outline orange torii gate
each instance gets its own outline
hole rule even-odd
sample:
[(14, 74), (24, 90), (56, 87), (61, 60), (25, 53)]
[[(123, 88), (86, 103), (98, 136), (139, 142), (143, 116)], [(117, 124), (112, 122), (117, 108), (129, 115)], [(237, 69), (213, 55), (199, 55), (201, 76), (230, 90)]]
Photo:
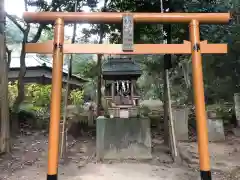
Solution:
[[(201, 54), (208, 53), (227, 53), (227, 44), (210, 44), (206, 41), (200, 41), (199, 23), (212, 24), (219, 24), (228, 23), (230, 20), (230, 13), (118, 13), (110, 12), (88, 13), (76, 12), (72, 13), (68, 12), (40, 12), (36, 13), (30, 12), (26, 12), (23, 16), (25, 20), (30, 23), (38, 23), (55, 22), (54, 39), (55, 40), (44, 43), (38, 43), (34, 44), (28, 43), (25, 47), (27, 53), (34, 53), (53, 54), (53, 76), (52, 83), (51, 106), (50, 128), (49, 135), (48, 169), (47, 180), (57, 180), (58, 164), (59, 127), (60, 121), (61, 81), (62, 77), (63, 54), (79, 53), (100, 54), (184, 54), (192, 54), (193, 83), (194, 91), (194, 98), (196, 110), (196, 114), (198, 138), (198, 144), (200, 163), (201, 179), (206, 180), (210, 180), (211, 178), (210, 164), (208, 148), (208, 133), (207, 126), (205, 105)], [(190, 42), (185, 40), (183, 44), (132, 44), (131, 50), (125, 51), (124, 52), (122, 44), (64, 44), (64, 24), (77, 22), (88, 23), (122, 23), (124, 16), (131, 16), (133, 21), (136, 23), (188, 23), (190, 31)]]

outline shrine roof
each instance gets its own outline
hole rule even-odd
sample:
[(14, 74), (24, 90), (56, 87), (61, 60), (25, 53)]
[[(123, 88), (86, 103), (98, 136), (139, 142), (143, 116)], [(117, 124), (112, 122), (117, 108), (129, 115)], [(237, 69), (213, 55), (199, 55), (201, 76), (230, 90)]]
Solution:
[(140, 76), (142, 73), (140, 66), (140, 65), (130, 58), (110, 58), (112, 59), (108, 59), (105, 63), (103, 63), (102, 67), (102, 71), (103, 75), (131, 75)]

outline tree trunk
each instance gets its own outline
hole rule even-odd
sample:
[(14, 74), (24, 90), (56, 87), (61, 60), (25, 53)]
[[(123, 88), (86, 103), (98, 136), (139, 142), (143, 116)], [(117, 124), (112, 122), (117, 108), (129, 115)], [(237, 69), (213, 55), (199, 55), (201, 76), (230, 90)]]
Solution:
[(8, 73), (6, 55), (6, 51), (5, 30), (5, 26), (6, 18), (4, 8), (4, 0), (1, 0), (0, 3), (0, 53), (0, 92), (1, 96), (0, 101), (0, 125), (1, 129), (0, 146), (0, 152), (9, 152), (10, 150), (10, 133), (9, 116), (9, 112), (8, 93)]
[(13, 108), (14, 112), (18, 112), (19, 111), (19, 107), (20, 105), (24, 100), (25, 93), (24, 88), (24, 77), (26, 73), (26, 66), (25, 59), (26, 55), (25, 50), (25, 43), (22, 43), (22, 48), (23, 48), (21, 52), (20, 61), (20, 69), (18, 77), (18, 85), (17, 83), (18, 91), (18, 95), (14, 103)]
[(26, 73), (26, 65), (25, 60), (26, 54), (25, 49), (25, 45), (27, 41), (30, 28), (29, 24), (28, 26), (24, 33), (24, 37), (23, 37), (21, 53), (20, 58), (20, 70), (18, 78), (18, 95), (14, 103), (13, 108), (14, 112), (18, 112), (20, 104), (24, 101), (25, 94), (24, 83), (24, 77)]
[[(28, 23), (26, 24), (26, 28), (21, 25), (14, 17), (6, 13), (6, 15), (19, 29), (23, 34), (22, 49), (21, 48), (20, 63), (20, 70), (18, 78), (18, 95), (15, 101), (13, 107), (13, 111), (15, 115), (19, 110), (19, 108), (20, 104), (24, 101), (25, 94), (24, 90), (24, 77), (26, 73), (26, 67), (25, 60), (26, 54), (25, 49), (25, 45), (28, 41), (28, 37), (30, 29), (30, 24)], [(41, 24), (38, 29), (37, 32), (33, 38), (30, 42), (31, 43), (36, 43), (39, 39), (41, 36), (42, 31), (45, 27), (45, 25)], [(28, 1), (26, 0), (24, 0), (25, 11), (27, 12), (28, 10)], [(54, 11), (58, 8), (57, 6), (53, 8), (52, 11)], [(50, 5), (46, 10), (49, 10)], [(17, 120), (17, 117), (12, 118)], [(53, 1), (52, 4), (56, 2), (54, 1)], [(10, 61), (9, 62), (10, 64)]]
[[(97, 115), (98, 117), (100, 115), (100, 111), (103, 109), (102, 104), (102, 95), (101, 91), (102, 81), (102, 56), (103, 56), (102, 54), (98, 54), (97, 63), (98, 70), (97, 85)], [(104, 33), (104, 25), (102, 24), (100, 25), (99, 36), (99, 44), (102, 44), (103, 43)], [(104, 0), (104, 5), (102, 11), (102, 12), (106, 12), (106, 11), (108, 0)]]
[[(26, 73), (26, 67), (25, 60), (26, 54), (25, 49), (25, 45), (28, 41), (28, 37), (30, 29), (30, 25), (28, 22), (25, 29), (18, 23), (14, 17), (8, 14), (7, 13), (7, 17), (22, 31), (23, 35), (22, 47), (21, 51), (20, 60), (20, 70), (18, 78), (18, 95), (14, 103), (13, 108), (14, 113), (16, 113), (19, 111), (19, 107), (20, 105), (24, 100), (25, 95), (24, 82), (24, 77)], [(42, 23), (39, 27), (37, 32), (34, 37), (30, 42), (32, 43), (36, 43), (39, 39), (41, 35), (43, 28), (44, 30), (44, 26)], [(28, 10), (27, 0), (24, 0), (25, 11), (29, 11)]]
[(101, 98), (102, 100), (101, 85), (102, 87), (101, 79), (102, 69), (101, 64), (102, 64), (101, 60), (102, 56), (101, 54), (98, 54), (97, 64), (98, 70), (97, 85), (97, 116), (101, 115), (100, 114), (101, 109), (102, 111), (102, 103)]

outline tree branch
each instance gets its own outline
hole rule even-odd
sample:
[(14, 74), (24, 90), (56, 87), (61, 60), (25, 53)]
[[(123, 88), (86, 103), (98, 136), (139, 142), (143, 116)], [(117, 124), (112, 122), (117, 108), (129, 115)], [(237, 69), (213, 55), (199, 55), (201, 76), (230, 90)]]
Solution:
[(7, 18), (11, 20), (21, 31), (23, 34), (25, 30), (22, 26), (21, 26), (13, 16), (7, 13), (6, 14)]
[(12, 51), (7, 48), (9, 47), (5, 46), (7, 55), (7, 58), (8, 62), (7, 60), (8, 70), (10, 68), (11, 60), (12, 59), (11, 56)]
[(31, 43), (35, 43), (40, 39), (42, 32), (44, 28), (44, 25), (41, 24), (39, 27), (37, 32), (34, 37), (30, 42)]
[(7, 46), (5, 47), (6, 49), (7, 54), (8, 53), (12, 52), (13, 51), (9, 50)]
[(24, 0), (24, 3), (25, 11), (28, 11), (28, 1), (26, 0)]
[[(99, 44), (102, 44), (103, 43), (104, 33), (104, 24), (100, 24), (99, 39)], [(107, 10), (107, 8), (108, 0), (105, 0), (104, 3), (104, 5), (102, 9), (102, 12), (106, 12)]]
[[(30, 43), (35, 43), (40, 39), (42, 32), (44, 29), (45, 28), (47, 27), (46, 24), (40, 24), (40, 25), (36, 34), (32, 40), (31, 39)], [(46, 11), (49, 11), (52, 6), (53, 6), (53, 7), (52, 11), (56, 11), (57, 8), (58, 7), (53, 5), (56, 3), (56, 0), (53, 0), (51, 4), (51, 5), (46, 8)], [(28, 11), (27, 4), (27, 0), (25, 0), (25, 10)]]

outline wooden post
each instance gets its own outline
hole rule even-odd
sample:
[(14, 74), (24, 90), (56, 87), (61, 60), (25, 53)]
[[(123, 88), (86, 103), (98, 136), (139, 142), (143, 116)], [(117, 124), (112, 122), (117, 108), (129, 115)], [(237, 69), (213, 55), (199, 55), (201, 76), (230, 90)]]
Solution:
[[(167, 144), (170, 148), (171, 153), (174, 161), (180, 163), (179, 158), (177, 146), (177, 142), (175, 134), (175, 125), (173, 119), (172, 112), (171, 95), (170, 86), (169, 75), (169, 71), (172, 67), (172, 55), (170, 54), (165, 54), (164, 57), (164, 126), (165, 144)], [(171, 24), (164, 24), (163, 29), (165, 35), (166, 33), (166, 42), (167, 44), (171, 44), (172, 40), (171, 33)], [(165, 0), (163, 4), (163, 7), (165, 11), (169, 13), (170, 11), (172, 14), (172, 1), (170, 0)]]
[(130, 85), (131, 91), (131, 100), (133, 105), (135, 105), (134, 100), (134, 85), (132, 85), (136, 82), (133, 80), (131, 82), (130, 80), (131, 86)]
[(5, 19), (6, 21), (4, 6), (4, 0), (1, 0), (0, 3), (0, 95), (0, 129), (0, 153), (3, 152), (9, 152), (10, 150), (10, 131), (9, 112), (8, 91), (8, 67), (6, 55), (6, 51), (5, 30)]
[(190, 24), (190, 38), (192, 45), (192, 64), (193, 78), (194, 96), (197, 126), (198, 147), (199, 155), (200, 168), (201, 178), (203, 180), (211, 180), (210, 162), (208, 146), (208, 133), (207, 122), (205, 106), (204, 89), (203, 81), (202, 62), (201, 52), (200, 45), (200, 37), (199, 22), (196, 20), (192, 20)]
[(58, 18), (55, 23), (54, 36), (53, 62), (53, 72), (51, 96), (51, 113), (50, 120), (49, 137), (48, 158), (48, 169), (47, 180), (57, 180), (58, 167), (58, 163), (59, 155), (58, 156), (59, 149), (59, 145), (60, 125), (60, 121), (61, 115), (60, 117), (61, 109), (61, 104), (62, 82), (62, 74), (63, 58), (63, 54), (64, 32), (64, 22), (62, 19)]
[(114, 102), (115, 90), (115, 83), (114, 80), (111, 84), (111, 90), (112, 102)]

